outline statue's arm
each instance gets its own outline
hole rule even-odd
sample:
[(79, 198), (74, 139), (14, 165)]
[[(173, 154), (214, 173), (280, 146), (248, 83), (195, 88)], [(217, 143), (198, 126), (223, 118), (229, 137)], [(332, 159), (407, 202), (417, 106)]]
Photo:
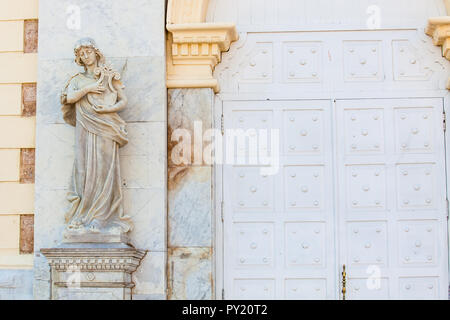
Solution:
[(67, 91), (67, 103), (72, 104), (76, 103), (78, 101), (86, 95), (89, 91), (88, 92), (88, 87), (84, 87), (84, 88), (78, 90), (74, 89), (69, 86), (68, 90)]
[(78, 101), (82, 98), (87, 94), (91, 92), (100, 94), (101, 93), (105, 90), (101, 83), (100, 82), (96, 82), (92, 84), (89, 84), (80, 89), (76, 89), (69, 85), (68, 89), (67, 90), (67, 103), (72, 104), (76, 103)]

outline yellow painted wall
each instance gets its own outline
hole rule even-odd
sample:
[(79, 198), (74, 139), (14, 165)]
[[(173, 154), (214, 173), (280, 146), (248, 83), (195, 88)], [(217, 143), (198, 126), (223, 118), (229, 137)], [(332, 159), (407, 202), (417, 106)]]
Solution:
[(22, 116), (22, 83), (35, 83), (37, 79), (37, 53), (24, 53), (24, 20), (34, 20), (38, 18), (38, 0), (0, 0), (0, 129), (0, 269), (11, 268), (32, 268), (33, 254), (20, 254), (20, 214), (34, 214), (34, 184), (20, 183), (20, 168), (21, 148), (34, 148), (35, 138), (35, 116), (27, 117)]

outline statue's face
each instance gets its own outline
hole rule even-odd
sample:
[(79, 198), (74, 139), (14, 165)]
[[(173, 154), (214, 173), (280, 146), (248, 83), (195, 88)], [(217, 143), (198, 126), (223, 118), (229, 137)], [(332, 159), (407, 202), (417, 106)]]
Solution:
[(80, 55), (81, 61), (85, 64), (83, 65), (89, 66), (95, 64), (97, 60), (97, 57), (94, 49), (90, 47), (81, 47), (78, 52), (78, 54)]

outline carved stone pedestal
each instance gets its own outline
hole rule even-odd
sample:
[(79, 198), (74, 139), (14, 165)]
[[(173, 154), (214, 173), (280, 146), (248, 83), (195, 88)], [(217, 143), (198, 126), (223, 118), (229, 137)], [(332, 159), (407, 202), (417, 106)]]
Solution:
[(131, 300), (131, 291), (134, 286), (131, 275), (137, 268), (145, 255), (145, 251), (139, 250), (123, 244), (66, 244), (62, 247), (41, 250), (48, 260), (51, 270), (51, 300)]

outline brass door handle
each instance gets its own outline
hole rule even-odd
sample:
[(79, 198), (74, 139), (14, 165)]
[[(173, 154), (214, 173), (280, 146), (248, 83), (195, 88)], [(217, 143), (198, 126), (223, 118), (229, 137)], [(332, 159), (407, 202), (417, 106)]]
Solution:
[(342, 296), (343, 300), (346, 300), (346, 279), (347, 277), (345, 264), (343, 265), (342, 278)]

